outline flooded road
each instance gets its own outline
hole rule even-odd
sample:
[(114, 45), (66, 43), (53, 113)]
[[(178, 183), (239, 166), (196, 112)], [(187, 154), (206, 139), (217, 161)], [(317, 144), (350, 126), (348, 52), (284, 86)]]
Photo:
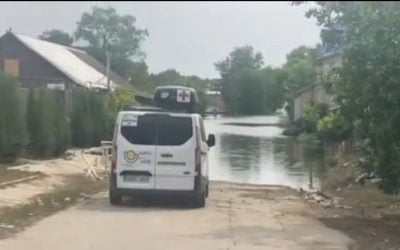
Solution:
[[(234, 118), (228, 118), (222, 117), (218, 118), (210, 117), (206, 118), (205, 125), (208, 133), (214, 133), (216, 137), (216, 146), (210, 150), (209, 164), (210, 162), (210, 179), (255, 184), (269, 184), (286, 185), (295, 188), (300, 188), (309, 189), (311, 181), (313, 188), (319, 188), (319, 179), (318, 177), (323, 165), (323, 158), (321, 153), (311, 150), (295, 141), (294, 138), (281, 135), (283, 128), (278, 126), (271, 126), (271, 124), (279, 124), (286, 121), (286, 117), (282, 115), (276, 115), (274, 116), (258, 116)], [(253, 126), (257, 124), (265, 124), (268, 126)], [(238, 124), (236, 125), (226, 125), (228, 124)]]

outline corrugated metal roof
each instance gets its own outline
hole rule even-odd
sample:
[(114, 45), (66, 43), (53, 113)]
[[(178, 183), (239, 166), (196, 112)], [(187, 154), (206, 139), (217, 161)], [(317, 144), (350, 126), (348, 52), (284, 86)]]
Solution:
[[(72, 51), (76, 51), (80, 53), (84, 53), (86, 52), (69, 47), (37, 39), (26, 35), (13, 33), (16, 37), (19, 40), (26, 46), (41, 56), (56, 68), (66, 75), (69, 78), (76, 83), (88, 88), (98, 88), (107, 89), (107, 79), (106, 75), (100, 72), (76, 56)], [(115, 88), (115, 83), (111, 80), (111, 87)]]

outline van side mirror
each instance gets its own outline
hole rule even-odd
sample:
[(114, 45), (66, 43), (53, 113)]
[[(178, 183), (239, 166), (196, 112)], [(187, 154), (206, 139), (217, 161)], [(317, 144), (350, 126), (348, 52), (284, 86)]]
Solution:
[(207, 141), (207, 145), (210, 147), (213, 147), (215, 144), (215, 135), (213, 134), (209, 134), (208, 137)]

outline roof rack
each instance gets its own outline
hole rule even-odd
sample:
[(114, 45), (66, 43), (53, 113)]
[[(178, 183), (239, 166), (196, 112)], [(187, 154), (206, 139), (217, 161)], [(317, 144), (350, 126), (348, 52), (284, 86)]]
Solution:
[(123, 111), (137, 111), (154, 112), (173, 113), (181, 113), (186, 114), (190, 114), (192, 113), (180, 110), (170, 109), (165, 109), (157, 107), (147, 106), (124, 106), (122, 110)]
[(158, 112), (162, 111), (166, 111), (162, 109), (157, 107), (149, 106), (124, 106), (123, 109), (123, 111), (160, 111)]

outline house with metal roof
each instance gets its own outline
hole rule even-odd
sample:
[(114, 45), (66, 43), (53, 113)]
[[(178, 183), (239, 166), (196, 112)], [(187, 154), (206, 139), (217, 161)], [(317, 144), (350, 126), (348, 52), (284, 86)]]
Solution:
[[(129, 82), (111, 70), (109, 76), (110, 76), (110, 87), (107, 80), (106, 67), (84, 51), (31, 37), (26, 35), (7, 31), (0, 39), (0, 70), (18, 78), (22, 88), (58, 88), (64, 90), (68, 90), (79, 87), (95, 90), (106, 91), (110, 88), (112, 90), (118, 87), (129, 87)], [(146, 98), (151, 100), (152, 95), (142, 92), (134, 91), (136, 96)]]

